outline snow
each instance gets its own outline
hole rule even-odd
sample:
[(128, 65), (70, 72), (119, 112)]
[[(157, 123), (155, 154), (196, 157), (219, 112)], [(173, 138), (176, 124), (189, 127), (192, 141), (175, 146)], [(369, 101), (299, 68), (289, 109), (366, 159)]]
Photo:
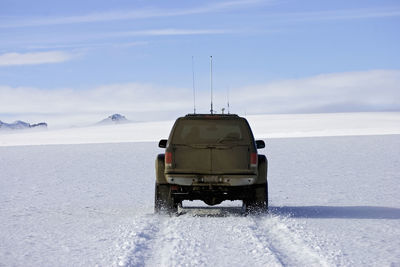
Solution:
[(127, 123), (131, 122), (126, 118), (126, 117), (120, 114), (113, 114), (108, 117), (97, 123), (99, 125), (105, 125)]
[[(246, 117), (252, 126), (255, 137), (262, 138), (305, 137), (332, 136), (348, 136), (394, 134), (400, 134), (400, 112), (380, 112), (376, 113), (342, 113), (320, 114), (299, 114), (295, 115), (291, 114), (277, 115), (252, 115)], [(100, 143), (142, 142), (157, 141), (163, 138), (168, 138), (169, 133), (174, 121), (159, 121), (157, 122), (141, 122), (111, 125), (98, 125), (89, 127), (60, 129), (33, 132), (29, 131), (15, 132), (0, 132), (0, 146), (34, 145), (55, 144), (77, 144)]]
[[(398, 196), (400, 172), (400, 137), (397, 131), (398, 113), (376, 114), (377, 122), (367, 126), (368, 115), (358, 114), (346, 116), (339, 120), (340, 114), (332, 115), (331, 120), (346, 121), (341, 125), (325, 125), (326, 117), (314, 115), (318, 123), (312, 123), (311, 116), (308, 124), (297, 129), (292, 123), (298, 119), (283, 115), (279, 118), (262, 121), (269, 116), (248, 117), (256, 136), (283, 132), (285, 126), (293, 136), (309, 134), (313, 137), (290, 138), (265, 138), (266, 149), (260, 150), (269, 158), (270, 213), (258, 216), (244, 216), (240, 201), (224, 202), (220, 206), (208, 207), (199, 202), (185, 202), (180, 216), (174, 217), (153, 214), (154, 181), (154, 161), (157, 154), (162, 152), (155, 142), (132, 142), (132, 138), (147, 137), (149, 141), (167, 137), (172, 122), (147, 123), (62, 130), (1, 135), (0, 158), (0, 266), (210, 266), (400, 266), (400, 200)], [(356, 129), (365, 135), (350, 135), (347, 131)], [(279, 128), (274, 128), (286, 116), (286, 120)], [(135, 134), (134, 129), (144, 131)], [(89, 141), (93, 144), (81, 144)]]

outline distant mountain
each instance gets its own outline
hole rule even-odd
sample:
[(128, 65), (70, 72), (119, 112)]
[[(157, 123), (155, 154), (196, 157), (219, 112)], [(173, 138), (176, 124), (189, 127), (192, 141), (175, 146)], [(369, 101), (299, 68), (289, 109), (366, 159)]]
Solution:
[(124, 116), (120, 114), (114, 114), (97, 123), (98, 124), (105, 125), (114, 124), (118, 124), (129, 123), (130, 121)]
[(48, 123), (42, 122), (41, 123), (33, 124), (30, 125), (30, 128), (47, 128), (48, 125), (46, 124)]
[(7, 123), (0, 121), (0, 130), (17, 130), (35, 128), (47, 128), (47, 123), (43, 122), (35, 124), (30, 124), (19, 120), (12, 123)]

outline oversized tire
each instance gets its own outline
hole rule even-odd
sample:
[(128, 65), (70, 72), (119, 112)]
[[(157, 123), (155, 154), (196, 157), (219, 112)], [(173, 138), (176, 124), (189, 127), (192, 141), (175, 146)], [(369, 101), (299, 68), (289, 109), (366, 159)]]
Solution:
[(264, 155), (259, 155), (258, 162), (259, 160), (258, 169), (258, 182), (262, 182), (262, 184), (256, 184), (253, 193), (246, 199), (242, 201), (246, 209), (246, 213), (260, 213), (268, 211), (268, 182), (267, 180), (268, 162)]
[(246, 209), (246, 213), (253, 214), (263, 213), (268, 211), (268, 185), (267, 182), (264, 186), (259, 186), (254, 190), (254, 194), (253, 198), (246, 200), (243, 201), (243, 205), (244, 204)]
[(169, 213), (167, 214), (177, 213), (178, 209), (178, 203), (175, 203), (174, 199), (171, 193), (170, 185), (166, 184), (157, 184), (156, 182), (155, 187), (155, 200), (154, 209), (155, 213)]
[(155, 163), (156, 177), (156, 183), (159, 184), (167, 184), (167, 183), (164, 172), (165, 170), (165, 165), (164, 161), (165, 157), (165, 154), (159, 154), (156, 159)]

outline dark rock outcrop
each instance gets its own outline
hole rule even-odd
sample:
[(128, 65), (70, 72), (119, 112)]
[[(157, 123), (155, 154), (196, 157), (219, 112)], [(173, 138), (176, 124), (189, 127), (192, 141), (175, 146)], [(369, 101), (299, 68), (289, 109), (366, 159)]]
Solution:
[(114, 124), (129, 123), (130, 121), (124, 116), (120, 114), (114, 114), (99, 122), (98, 124), (102, 124), (106, 125), (110, 124)]
[(7, 123), (0, 121), (0, 130), (17, 130), (35, 128), (47, 128), (47, 123), (43, 122), (35, 124), (31, 124), (19, 120), (12, 123)]

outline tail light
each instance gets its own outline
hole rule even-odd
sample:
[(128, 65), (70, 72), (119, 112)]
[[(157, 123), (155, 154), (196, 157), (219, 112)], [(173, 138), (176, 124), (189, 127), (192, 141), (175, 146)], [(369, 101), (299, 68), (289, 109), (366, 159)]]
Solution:
[(178, 185), (172, 185), (171, 188), (172, 191), (178, 191), (179, 188)]
[(256, 153), (251, 153), (250, 156), (250, 166), (252, 167), (256, 167), (257, 165), (258, 154)]
[(172, 152), (165, 152), (165, 165), (169, 167), (173, 166), (172, 165)]

